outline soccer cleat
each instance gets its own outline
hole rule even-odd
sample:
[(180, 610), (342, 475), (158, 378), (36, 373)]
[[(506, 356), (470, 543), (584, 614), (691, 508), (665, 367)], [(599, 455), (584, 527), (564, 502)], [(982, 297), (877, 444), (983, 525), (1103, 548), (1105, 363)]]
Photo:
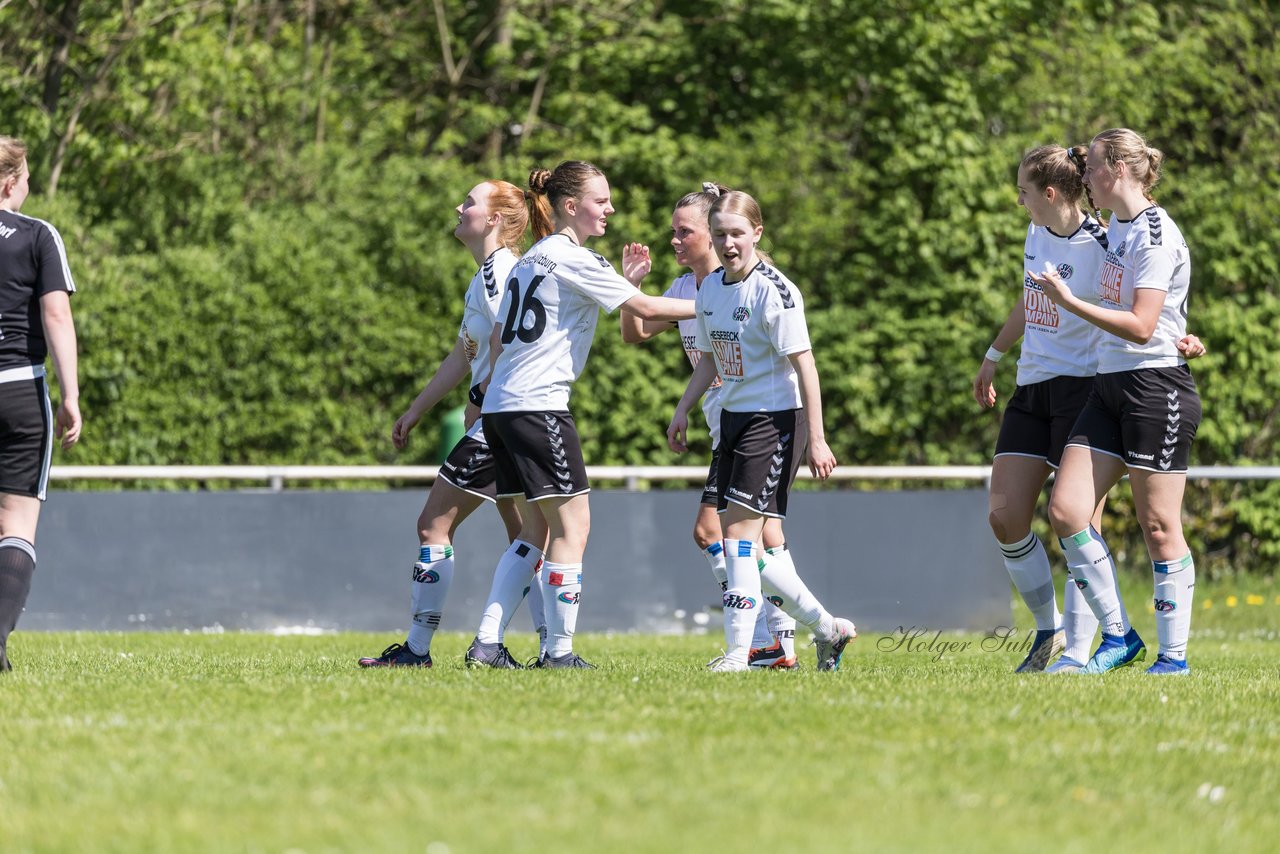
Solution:
[(591, 664), (574, 653), (571, 652), (559, 657), (545, 656), (542, 660), (541, 667), (549, 669), (597, 669), (595, 665)]
[(395, 643), (385, 649), (380, 656), (360, 658), (358, 664), (362, 667), (386, 667), (403, 666), (432, 667), (433, 663), (429, 653), (420, 656), (416, 654), (405, 644)]
[(1133, 628), (1123, 637), (1103, 633), (1100, 646), (1080, 672), (1087, 673), (1102, 673), (1130, 665), (1145, 658), (1146, 654), (1146, 646)]
[(1161, 675), (1188, 675), (1190, 671), (1189, 664), (1184, 660), (1180, 661), (1172, 659), (1163, 654), (1159, 654), (1154, 664), (1145, 670), (1146, 674)]
[(1048, 663), (1061, 654), (1065, 648), (1065, 631), (1059, 630), (1038, 630), (1035, 634), (1033, 645), (1022, 663), (1015, 669), (1015, 673), (1034, 672), (1040, 672), (1045, 670)]
[(1057, 673), (1078, 672), (1086, 665), (1084, 663), (1063, 654), (1057, 661), (1045, 668), (1045, 673)]
[(706, 666), (709, 672), (745, 672), (750, 669), (748, 665), (744, 663), (729, 660), (725, 655), (714, 657)]
[(827, 639), (814, 639), (817, 657), (817, 670), (822, 671), (833, 671), (839, 669), (842, 655), (849, 642), (857, 637), (856, 628), (852, 622), (843, 618), (834, 618), (833, 623), (832, 636)]
[(525, 669), (542, 669), (547, 667), (546, 661), (548, 657), (546, 653), (543, 652), (538, 655), (528, 660), (525, 664)]
[(748, 660), (748, 664), (750, 668), (771, 669), (785, 669), (789, 670), (798, 669), (798, 663), (795, 657), (787, 657), (780, 641), (775, 639), (774, 643), (767, 647), (750, 649)]
[(495, 669), (525, 669), (523, 665), (516, 661), (506, 646), (500, 642), (488, 643), (483, 643), (477, 640), (472, 642), (465, 654), (465, 663), (468, 668), (479, 667), (489, 667)]

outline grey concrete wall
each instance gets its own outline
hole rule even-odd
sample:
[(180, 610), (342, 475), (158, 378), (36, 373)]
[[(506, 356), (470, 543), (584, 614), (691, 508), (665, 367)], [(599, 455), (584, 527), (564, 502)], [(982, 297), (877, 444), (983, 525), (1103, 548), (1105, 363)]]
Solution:
[[(371, 493), (329, 492), (53, 493), (43, 510), (38, 539), (38, 569), (21, 630), (270, 629), (285, 626), (400, 632), (408, 625), (410, 567), (417, 553), (416, 521), (426, 490)], [(986, 498), (981, 490), (960, 491), (795, 493), (786, 529), (800, 574), (832, 613), (851, 617), (864, 630), (890, 630), (900, 626), (981, 630), (1009, 625), (1011, 587), (986, 524)], [(591, 497), (593, 526), (585, 562), (579, 630), (681, 631), (695, 628), (718, 603), (718, 590), (690, 535), (699, 494), (687, 491), (638, 493), (595, 491)], [(470, 632), (478, 622), (495, 564), (506, 544), (498, 514), (486, 505), (462, 525), (455, 545), (458, 569), (442, 628)], [(530, 624), (521, 610), (512, 627), (526, 631)], [(709, 625), (714, 632), (720, 617), (713, 612)]]

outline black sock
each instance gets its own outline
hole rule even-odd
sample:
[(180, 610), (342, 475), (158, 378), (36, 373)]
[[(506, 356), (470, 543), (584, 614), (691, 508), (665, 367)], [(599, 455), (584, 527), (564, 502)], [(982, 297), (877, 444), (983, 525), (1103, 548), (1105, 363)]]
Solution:
[(9, 665), (6, 654), (8, 636), (13, 631), (24, 608), (30, 589), (36, 561), (34, 546), (25, 540), (17, 537), (0, 538), (0, 670), (9, 670)]

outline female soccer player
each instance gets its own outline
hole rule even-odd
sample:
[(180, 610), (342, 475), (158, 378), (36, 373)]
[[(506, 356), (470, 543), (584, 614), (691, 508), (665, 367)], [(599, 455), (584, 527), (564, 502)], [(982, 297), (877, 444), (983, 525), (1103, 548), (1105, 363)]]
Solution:
[(837, 463), (824, 438), (819, 380), (809, 340), (800, 292), (756, 248), (764, 230), (758, 203), (746, 192), (724, 192), (712, 203), (709, 215), (712, 241), (722, 268), (708, 276), (697, 291), (696, 349), (714, 358), (700, 358), (668, 428), (668, 443), (677, 453), (687, 451), (688, 412), (718, 374), (722, 382), (720, 394), (721, 418), (717, 491), (728, 585), (724, 593), (726, 653), (708, 665), (715, 671), (746, 671), (763, 581), (792, 603), (816, 636), (819, 670), (836, 670), (846, 646), (857, 634), (851, 621), (832, 617), (802, 584), (791, 561), (758, 563), (756, 553), (767, 518), (785, 518), (790, 485), (807, 441), (809, 468), (820, 480), (828, 477)]
[(1097, 204), (1113, 212), (1108, 231), (1108, 248), (1099, 283), (1099, 305), (1076, 297), (1057, 270), (1036, 271), (1032, 261), (1032, 278), (1059, 307), (1103, 329), (1094, 386), (1068, 440), (1048, 513), (1066, 554), (1067, 563), (1102, 628), (1102, 643), (1082, 670), (1098, 674), (1144, 659), (1145, 645), (1130, 624), (1108, 565), (1109, 549), (1090, 521), (1098, 502), (1125, 473), (1129, 474), (1137, 516), (1152, 561), (1159, 653), (1148, 674), (1184, 674), (1194, 585), (1194, 563), (1182, 532), (1181, 511), (1190, 448), (1200, 420), (1202, 403), (1178, 342), (1185, 336), (1190, 275), (1190, 252), (1175, 222), (1149, 196), (1159, 177), (1163, 155), (1130, 129), (1112, 129), (1095, 136), (1089, 149), (1085, 179)]
[[(415, 426), (469, 372), (473, 390), (487, 378), (490, 369), (489, 340), (507, 277), (517, 258), (528, 221), (524, 192), (513, 184), (497, 180), (478, 183), (456, 209), (459, 220), (453, 234), (470, 250), (479, 267), (466, 291), (464, 313), (456, 344), (406, 412), (395, 422), (391, 437), (396, 449), (404, 449)], [(359, 659), (360, 666), (432, 666), (430, 644), (439, 624), (456, 565), (452, 541), (458, 526), (485, 501), (496, 500), (494, 463), (479, 419), (475, 421), (447, 458), (418, 519), (420, 550), (412, 572), (412, 622), (405, 642), (390, 645), (380, 656)], [(533, 518), (521, 540), (522, 516), (513, 499), (505, 497), (497, 502), (521, 575), (521, 598), (533, 577), (545, 543), (546, 530)], [(506, 626), (520, 599), (516, 597), (508, 609), (486, 608), (479, 637), (492, 645), (491, 658), (514, 666), (515, 662), (503, 643)], [(541, 629), (541, 598), (529, 601), (536, 628)]]
[(493, 331), (496, 360), (482, 403), (484, 427), (495, 456), (498, 496), (522, 496), (534, 505), (525, 522), (525, 530), (540, 517), (551, 533), (542, 573), (548, 648), (538, 665), (555, 668), (589, 668), (593, 666), (574, 653), (572, 643), (582, 585), (582, 561), (590, 525), (587, 478), (578, 435), (568, 404), (571, 386), (584, 368), (601, 308), (609, 312), (620, 308), (648, 320), (676, 321), (693, 317), (692, 301), (646, 296), (634, 287), (651, 266), (646, 248), (624, 254), (625, 279), (602, 257), (584, 246), (589, 238), (604, 235), (612, 208), (609, 183), (600, 169), (583, 161), (566, 161), (551, 171), (536, 169), (530, 174), (530, 215), (537, 243), (513, 267)]
[[(65, 450), (73, 446), (80, 436), (82, 424), (78, 403), (77, 341), (69, 297), (75, 290), (61, 235), (51, 224), (18, 213), (30, 191), (26, 146), (20, 140), (0, 135), (0, 435), (0, 672), (11, 669), (6, 646), (27, 600), (36, 563), (35, 538), (41, 503), (45, 500), (55, 433)], [(54, 415), (49, 398), (44, 361), (51, 354), (62, 398)]]
[[(1037, 629), (1033, 646), (1016, 672), (1041, 671), (1061, 652), (1061, 657), (1048, 668), (1055, 673), (1083, 668), (1098, 623), (1070, 575), (1064, 590), (1064, 614), (1058, 614), (1048, 557), (1042, 544), (1030, 529), (1037, 500), (1051, 469), (1057, 469), (1069, 433), (1092, 388), (1101, 330), (1078, 316), (1060, 312), (1028, 274), (1024, 275), (1022, 299), (1014, 306), (974, 379), (974, 397), (984, 408), (994, 405), (996, 394), (993, 383), (997, 363), (1013, 343), (1023, 338), (1015, 392), (1005, 410), (992, 467), (989, 501), (989, 521), (1013, 583), (1035, 619)], [(1018, 200), (1031, 218), (1023, 251), (1028, 266), (1054, 268), (1079, 299), (1093, 302), (1109, 239), (1102, 225), (1083, 210), (1086, 192), (1082, 181), (1086, 149), (1044, 145), (1024, 156), (1018, 171)], [(1197, 338), (1190, 336), (1178, 345), (1188, 356), (1204, 353)], [(1104, 496), (1095, 510), (1091, 524), (1099, 530)], [(1108, 554), (1108, 564), (1114, 579), (1115, 567)]]
[[(663, 295), (675, 298), (694, 299), (701, 284), (719, 265), (710, 236), (708, 217), (712, 203), (729, 188), (710, 182), (704, 182), (701, 191), (687, 194), (676, 203), (671, 222), (671, 243), (677, 262), (691, 271), (675, 279)], [(715, 377), (702, 399), (702, 408), (712, 440), (712, 457), (693, 531), (693, 538), (709, 564), (722, 593), (727, 589), (725, 559), (717, 507), (716, 471), (718, 467), (720, 428), (719, 378)], [(792, 670), (798, 666), (794, 648), (795, 620), (767, 598), (758, 617), (750, 655), (750, 665)], [(639, 343), (672, 328), (678, 328), (685, 352), (692, 366), (696, 366), (701, 356), (695, 345), (697, 320), (687, 320), (674, 324), (642, 320), (624, 312), (620, 316), (621, 334), (625, 343)], [(780, 519), (768, 518), (762, 536), (765, 560), (789, 560)]]

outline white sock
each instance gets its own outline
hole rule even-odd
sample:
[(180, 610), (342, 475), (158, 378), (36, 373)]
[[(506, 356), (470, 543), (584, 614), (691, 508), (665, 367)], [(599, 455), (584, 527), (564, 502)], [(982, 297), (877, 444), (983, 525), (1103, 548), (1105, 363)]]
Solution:
[(771, 599), (776, 597), (781, 600), (777, 607), (822, 638), (831, 637), (833, 619), (820, 602), (809, 590), (797, 573), (790, 550), (783, 546), (766, 550), (761, 571), (761, 580), (764, 590)]
[(723, 544), (716, 541), (701, 551), (707, 560), (714, 577), (722, 592), (727, 588), (727, 571)]
[(752, 650), (772, 646), (776, 640), (770, 629), (769, 612), (771, 608), (775, 609), (766, 598), (757, 612), (751, 644)]
[(1078, 588), (1082, 581), (1085, 585), (1080, 588), (1086, 601), (1097, 618), (1105, 635), (1124, 636), (1132, 629), (1120, 599), (1115, 577), (1115, 570), (1110, 551), (1100, 534), (1091, 526), (1076, 534), (1060, 540), (1066, 559), (1069, 571), (1075, 577)]
[(503, 643), (506, 628), (524, 596), (533, 568), (542, 557), (541, 551), (526, 541), (515, 539), (503, 554), (496, 566), (489, 595), (476, 636), (481, 643)]
[(1159, 642), (1159, 653), (1176, 661), (1185, 661), (1193, 604), (1195, 580), (1195, 568), (1192, 556), (1189, 552), (1185, 557), (1171, 561), (1153, 561), (1155, 619)]
[(427, 655), (435, 632), (439, 626), (445, 601), (454, 576), (454, 552), (451, 545), (437, 545), (425, 544), (420, 546), (419, 558), (412, 568), (412, 623), (405, 643), (415, 655)]
[(743, 664), (747, 663), (757, 616), (760, 612), (762, 599), (761, 576), (754, 553), (754, 543), (748, 540), (724, 539), (728, 587), (723, 596), (726, 643), (725, 660)]
[(544, 561), (542, 575), (544, 608), (547, 624), (547, 654), (557, 658), (572, 652), (572, 640), (575, 632), (582, 582), (582, 563), (561, 564)]
[(1063, 655), (1082, 663), (1087, 663), (1099, 623), (1072, 576), (1069, 572), (1064, 586), (1063, 623), (1066, 645)]
[(525, 595), (534, 630), (539, 635), (539, 657), (546, 652), (547, 644), (547, 628), (545, 616), (542, 587), (541, 568), (542, 563), (540, 559), (533, 568), (531, 577)]
[(1013, 544), (999, 543), (1006, 568), (1015, 587), (1034, 617), (1038, 631), (1055, 630), (1061, 625), (1062, 620), (1056, 606), (1055, 590), (1047, 553), (1038, 537), (1030, 532), (1023, 540)]

